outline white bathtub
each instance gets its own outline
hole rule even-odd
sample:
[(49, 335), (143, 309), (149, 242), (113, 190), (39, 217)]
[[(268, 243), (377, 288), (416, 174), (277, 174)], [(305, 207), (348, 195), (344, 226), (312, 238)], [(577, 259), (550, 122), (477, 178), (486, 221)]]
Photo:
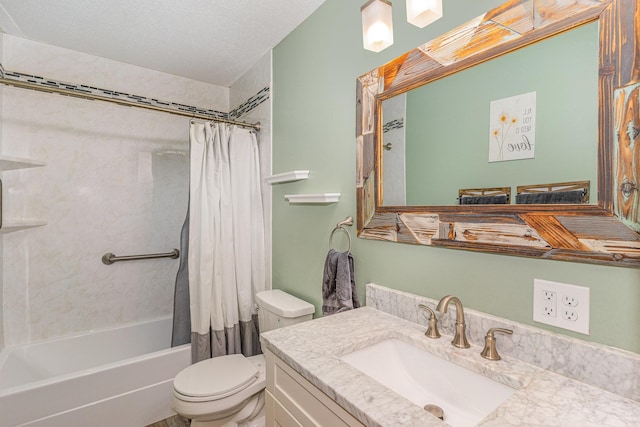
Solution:
[(77, 426), (106, 427), (142, 427), (175, 414), (170, 407), (170, 397), (172, 381), (176, 373), (190, 364), (190, 345), (170, 348), (170, 340), (172, 319), (168, 317), (153, 321), (141, 323), (59, 339), (40, 342), (5, 349), (0, 355), (0, 427), (26, 426), (35, 427), (73, 427)]

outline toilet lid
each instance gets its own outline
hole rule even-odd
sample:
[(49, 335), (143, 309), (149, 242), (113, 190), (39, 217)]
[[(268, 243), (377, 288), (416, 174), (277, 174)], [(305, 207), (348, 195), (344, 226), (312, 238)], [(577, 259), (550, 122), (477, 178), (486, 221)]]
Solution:
[(259, 374), (258, 369), (241, 354), (230, 355), (217, 357), (201, 361), (186, 368), (177, 374), (174, 380), (174, 389), (179, 393), (185, 396), (198, 397), (224, 398), (245, 388), (255, 382)]

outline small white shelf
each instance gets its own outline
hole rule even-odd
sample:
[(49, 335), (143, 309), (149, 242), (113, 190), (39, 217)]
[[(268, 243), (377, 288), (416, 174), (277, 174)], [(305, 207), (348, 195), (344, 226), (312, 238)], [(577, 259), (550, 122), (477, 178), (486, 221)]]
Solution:
[(264, 179), (265, 182), (271, 185), (281, 183), (292, 182), (307, 179), (309, 175), (310, 171), (308, 170), (299, 170), (293, 171), (273, 175)]
[(0, 155), (0, 171), (4, 171), (27, 168), (44, 166), (47, 164), (44, 162), (38, 161), (30, 159), (11, 156), (4, 155)]
[(318, 194), (293, 194), (284, 196), (287, 201), (292, 204), (321, 204), (334, 203), (338, 202), (341, 195), (341, 193), (322, 193)]
[(47, 224), (47, 221), (37, 220), (3, 220), (2, 226), (0, 229), (0, 234), (4, 234), (23, 230), (31, 228), (43, 226)]

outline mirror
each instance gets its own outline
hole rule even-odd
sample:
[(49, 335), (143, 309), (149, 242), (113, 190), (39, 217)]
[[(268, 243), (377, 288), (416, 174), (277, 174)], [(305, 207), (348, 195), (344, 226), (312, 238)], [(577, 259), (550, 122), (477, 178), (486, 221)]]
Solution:
[[(633, 0), (585, 0), (581, 2), (513, 0), (361, 76), (357, 81), (357, 229), (360, 238), (455, 248), (513, 255), (627, 266), (640, 266), (640, 211), (634, 149), (640, 152), (638, 107), (640, 87), (637, 23), (627, 18), (640, 8)], [(522, 104), (536, 109), (535, 156), (506, 161), (490, 151), (494, 104), (497, 111), (520, 111)], [(547, 71), (543, 80), (524, 79), (525, 84), (501, 93), (503, 82), (479, 83), (467, 73), (493, 74), (506, 66), (511, 55), (543, 61)], [(590, 36), (591, 40), (578, 44), (597, 48), (584, 56), (591, 70), (575, 69), (564, 77), (554, 56), (554, 43), (564, 38)], [(434, 151), (438, 149), (462, 146), (463, 140), (477, 141), (473, 168), (466, 166), (459, 151)], [(463, 133), (472, 126), (455, 126), (458, 118), (449, 113), (464, 110), (467, 103), (473, 105), (468, 111), (480, 113), (473, 133)], [(586, 179), (588, 191), (580, 197), (551, 202), (548, 192), (581, 186)], [(490, 204), (458, 204), (468, 190), (483, 190), (478, 194), (494, 198)], [(566, 104), (575, 92), (596, 100), (590, 106)], [(578, 74), (589, 88), (561, 92), (568, 78), (572, 84)], [(426, 105), (413, 109), (419, 91), (428, 92), (420, 97), (438, 100), (435, 106)], [(446, 118), (437, 116), (439, 109), (454, 118), (439, 132), (429, 118), (442, 123)], [(561, 126), (576, 109), (592, 119), (578, 118), (567, 127)], [(410, 168), (432, 175), (421, 175), (412, 184)], [(572, 142), (570, 128), (586, 132)], [(388, 153), (406, 151), (408, 155), (389, 160)], [(414, 197), (412, 187), (426, 190), (424, 196)], [(527, 169), (523, 165), (535, 165), (538, 172), (518, 173)], [(397, 173), (389, 166), (394, 163), (407, 170)], [(574, 143), (564, 152), (559, 147), (560, 142)], [(426, 151), (426, 158), (417, 155), (415, 150)], [(404, 174), (404, 184), (393, 181)], [(453, 156), (452, 164), (442, 160)], [(469, 125), (468, 117), (458, 120)], [(518, 194), (526, 188), (530, 195)], [(506, 115), (516, 121), (524, 118)], [(457, 165), (464, 167), (456, 172), (453, 168)], [(535, 92), (533, 103), (528, 95)]]
[[(379, 203), (384, 206), (459, 205), (459, 189), (509, 186), (514, 194), (518, 185), (588, 180), (592, 182), (590, 200), (597, 203), (598, 23), (592, 22), (428, 84), (382, 101), (382, 145), (385, 151), (381, 151), (383, 196)], [(503, 133), (490, 126), (490, 106), (494, 100), (535, 91), (535, 116), (518, 111), (511, 114), (515, 124), (508, 123)], [(489, 149), (496, 146), (503, 142), (503, 149), (521, 152), (525, 158), (505, 161), (489, 161)]]

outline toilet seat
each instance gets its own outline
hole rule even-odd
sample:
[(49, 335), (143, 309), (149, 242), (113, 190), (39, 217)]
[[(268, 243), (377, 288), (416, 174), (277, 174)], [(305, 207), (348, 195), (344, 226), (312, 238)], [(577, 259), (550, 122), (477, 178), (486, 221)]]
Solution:
[(257, 367), (241, 354), (230, 355), (217, 357), (201, 361), (186, 368), (176, 375), (173, 386), (175, 394), (182, 400), (194, 402), (198, 402), (218, 400), (235, 394), (251, 385), (258, 379), (259, 373)]

